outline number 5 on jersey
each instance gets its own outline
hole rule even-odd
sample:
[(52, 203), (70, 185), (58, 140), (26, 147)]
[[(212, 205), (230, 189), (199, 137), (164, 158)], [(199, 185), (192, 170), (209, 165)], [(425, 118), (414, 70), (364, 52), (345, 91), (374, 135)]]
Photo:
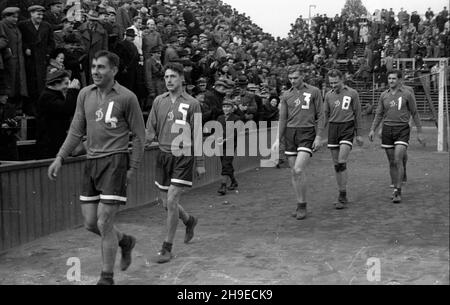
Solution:
[(181, 103), (178, 110), (183, 116), (182, 120), (177, 120), (176, 119), (175, 124), (186, 125), (187, 116), (189, 107), (191, 107), (187, 104)]

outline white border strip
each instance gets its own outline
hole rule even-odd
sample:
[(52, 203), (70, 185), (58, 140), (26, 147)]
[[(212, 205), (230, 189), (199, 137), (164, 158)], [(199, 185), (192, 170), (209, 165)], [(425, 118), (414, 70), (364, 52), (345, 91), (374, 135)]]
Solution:
[(89, 202), (97, 201), (100, 200), (100, 195), (96, 196), (89, 197), (83, 196), (81, 196), (79, 197), (80, 201)]
[(160, 185), (156, 180), (155, 183), (155, 184), (159, 189), (164, 190), (169, 190), (170, 187), (166, 186), (168, 187)]
[(185, 185), (190, 186), (194, 185), (193, 184), (192, 182), (178, 179), (171, 179), (171, 183), (176, 183)]
[(100, 200), (111, 200), (125, 202), (127, 201), (127, 198), (125, 197), (113, 195), (100, 195)]

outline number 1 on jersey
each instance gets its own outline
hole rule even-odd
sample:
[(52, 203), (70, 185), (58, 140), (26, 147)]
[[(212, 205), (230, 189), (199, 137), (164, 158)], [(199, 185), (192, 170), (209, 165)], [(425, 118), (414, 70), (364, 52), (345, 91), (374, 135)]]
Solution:
[(402, 97), (399, 97), (398, 102), (399, 102), (398, 105), (398, 110), (401, 110), (402, 104)]

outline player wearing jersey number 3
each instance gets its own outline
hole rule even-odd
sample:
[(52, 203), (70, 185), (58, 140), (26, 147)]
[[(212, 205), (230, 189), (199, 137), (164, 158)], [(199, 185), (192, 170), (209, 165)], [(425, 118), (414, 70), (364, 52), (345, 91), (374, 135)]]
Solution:
[(347, 163), (350, 152), (352, 148), (355, 135), (357, 144), (363, 146), (363, 141), (361, 135), (362, 130), (361, 107), (358, 93), (353, 89), (345, 85), (344, 86), (342, 73), (338, 70), (331, 70), (328, 74), (329, 82), (332, 89), (326, 94), (324, 102), (324, 119), (319, 127), (319, 134), (321, 136), (329, 120), (328, 147), (331, 151), (332, 158), (334, 163), (336, 178), (339, 190), (339, 196), (335, 205), (336, 209), (343, 209), (348, 202), (347, 195), (347, 182), (348, 178), (347, 169)]
[(292, 181), (297, 201), (297, 209), (293, 216), (300, 220), (306, 219), (307, 211), (306, 191), (307, 187), (306, 180), (306, 168), (315, 150), (318, 143), (316, 135), (316, 127), (323, 117), (322, 108), (322, 97), (319, 89), (305, 83), (304, 78), (305, 67), (300, 66), (289, 67), (288, 74), (289, 79), (292, 84), (292, 88), (283, 95), (281, 99), (279, 134), (278, 139), (274, 145), (273, 149), (278, 149), (279, 140), (285, 137), (286, 143), (285, 153), (288, 159), (292, 175)]

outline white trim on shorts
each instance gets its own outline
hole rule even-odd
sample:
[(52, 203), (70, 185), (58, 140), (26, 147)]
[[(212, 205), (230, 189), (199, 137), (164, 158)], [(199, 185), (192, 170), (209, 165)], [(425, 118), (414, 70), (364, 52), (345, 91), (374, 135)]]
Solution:
[(306, 152), (312, 154), (313, 154), (313, 151), (310, 149), (305, 147), (301, 147), (297, 149), (299, 153), (300, 152)]
[(343, 140), (338, 144), (342, 145), (345, 144), (350, 146), (353, 147), (353, 143), (349, 141)]
[(157, 181), (155, 181), (155, 185), (161, 190), (164, 190), (165, 191), (169, 190), (170, 187), (168, 186), (164, 186), (160, 185)]
[(409, 144), (405, 142), (401, 141), (397, 141), (393, 144), (398, 145), (403, 145), (407, 147), (409, 147)]
[(338, 144), (328, 144), (328, 148), (338, 148), (341, 146)]
[(109, 200), (125, 202), (127, 201), (127, 198), (125, 197), (114, 195), (103, 195), (101, 194), (100, 196), (100, 200)]
[(100, 200), (100, 195), (96, 195), (98, 196), (90, 196), (92, 197), (84, 196), (80, 196), (79, 199), (80, 201), (87, 202), (95, 202)]
[(385, 149), (388, 149), (395, 148), (395, 145), (388, 145), (382, 144), (381, 147)]
[(285, 155), (290, 156), (296, 156), (299, 154), (296, 152), (289, 152), (285, 151)]
[(192, 182), (184, 180), (178, 179), (171, 179), (171, 183), (184, 184), (182, 185), (191, 186), (194, 184)]

